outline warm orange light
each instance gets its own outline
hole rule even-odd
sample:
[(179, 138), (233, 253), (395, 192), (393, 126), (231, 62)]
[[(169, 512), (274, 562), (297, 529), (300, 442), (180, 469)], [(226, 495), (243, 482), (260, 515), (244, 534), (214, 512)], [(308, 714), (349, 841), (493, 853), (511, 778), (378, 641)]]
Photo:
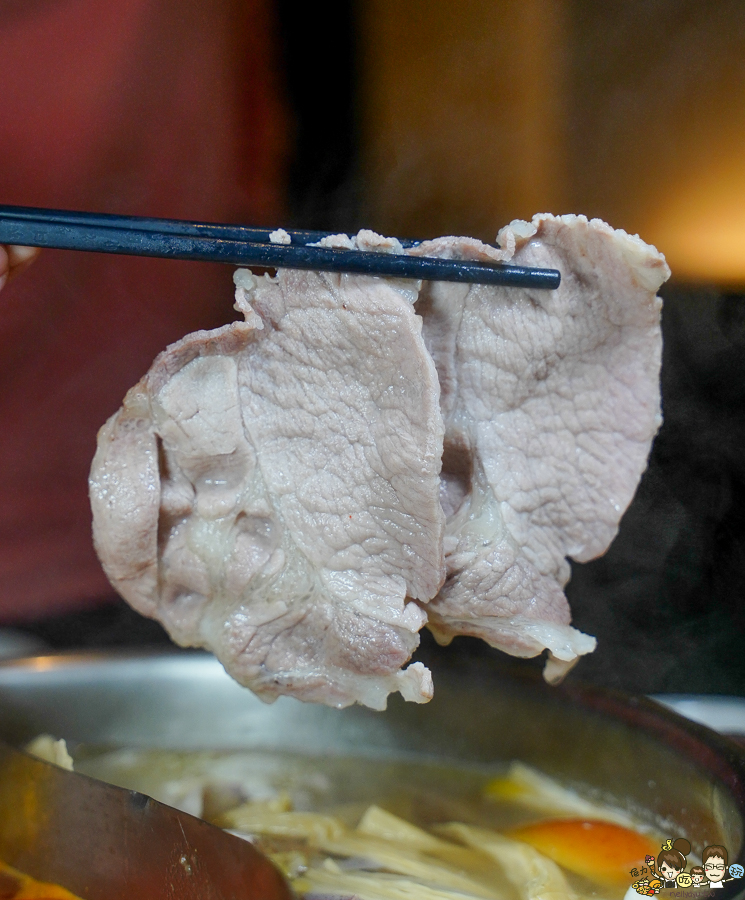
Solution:
[(53, 656), (36, 656), (28, 661), (27, 666), (37, 671), (46, 671), (59, 668), (60, 664), (58, 659)]
[(722, 285), (745, 286), (745, 168), (740, 161), (729, 161), (716, 167), (702, 166), (702, 170), (685, 183), (675, 186), (644, 230), (644, 236), (664, 253), (675, 277), (688, 280), (706, 281)]

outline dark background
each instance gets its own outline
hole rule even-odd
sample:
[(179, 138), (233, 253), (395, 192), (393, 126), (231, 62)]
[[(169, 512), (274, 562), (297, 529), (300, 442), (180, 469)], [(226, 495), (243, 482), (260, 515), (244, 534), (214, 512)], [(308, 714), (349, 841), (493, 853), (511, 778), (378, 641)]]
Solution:
[[(731, 282), (719, 288), (689, 278), (674, 280), (664, 288), (662, 389), (665, 418), (635, 499), (623, 519), (619, 535), (604, 558), (575, 566), (567, 591), (577, 627), (598, 637), (598, 651), (582, 660), (571, 677), (641, 692), (704, 692), (745, 694), (745, 297)], [(700, 3), (646, 2), (566, 3), (572, 52), (544, 43), (571, 90), (559, 120), (556, 171), (567, 175), (558, 189), (540, 159), (532, 164), (561, 208), (607, 216), (616, 225), (633, 231), (651, 213), (647, 199), (656, 182), (647, 170), (686, 158), (685, 134), (706, 131), (711, 108), (699, 110), (691, 81), (697, 77), (718, 90), (727, 71), (736, 82), (745, 76), (745, 63), (726, 56), (745, 32), (745, 12), (740, 4), (718, 3), (699, 42)], [(448, 203), (448, 186), (433, 177), (428, 191), (420, 185), (403, 197), (397, 167), (387, 168), (397, 137), (395, 123), (369, 140), (369, 123), (382, 101), (371, 99), (370, 72), (385, 70), (385, 48), (399, 53), (400, 27), (382, 19), (366, 29), (372, 14), (392, 9), (386, 2), (301, 4), (278, 0), (276, 7), (283, 50), (285, 88), (293, 122), (288, 225), (352, 231), (364, 224), (404, 235), (465, 230), (493, 240), (481, 212), (469, 221), (467, 207)], [(167, 643), (164, 630), (118, 601), (94, 610), (33, 623), (23, 629), (53, 648)], [(506, 188), (493, 198), (495, 229), (514, 215), (529, 217), (534, 211), (529, 189), (522, 200)], [(443, 651), (423, 632), (423, 654), (429, 658), (457, 654), (487, 657), (496, 653), (478, 641), (462, 638)], [(447, 35), (450, 15), (442, 4), (431, 4), (432, 17), (423, 25), (431, 41), (438, 27)], [(412, 129), (426, 127), (412, 112), (418, 101), (407, 94), (397, 115), (412, 117)], [(462, 22), (477, 22), (486, 5), (467, 1), (461, 9)], [(399, 64), (407, 73), (416, 62), (417, 33), (411, 30), (411, 57)], [(678, 60), (686, 74), (676, 73), (676, 58), (685, 46), (698, 48), (696, 57)], [(370, 50), (370, 30), (389, 36), (387, 45)], [(636, 138), (620, 146), (630, 121), (641, 121)], [(441, 116), (457, 119), (451, 108), (443, 91)], [(688, 121), (677, 128), (670, 116), (688, 110)], [(637, 184), (642, 198), (635, 207), (627, 185)], [(452, 40), (467, 41), (466, 26)], [(472, 38), (476, 61), (481, 37)], [(531, 97), (521, 94), (521, 110)]]

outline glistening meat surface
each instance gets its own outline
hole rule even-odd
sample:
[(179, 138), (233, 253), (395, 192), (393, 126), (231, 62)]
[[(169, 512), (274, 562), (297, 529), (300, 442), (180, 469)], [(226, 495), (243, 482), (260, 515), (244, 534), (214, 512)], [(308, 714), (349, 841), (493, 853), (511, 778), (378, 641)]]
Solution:
[[(543, 215), (529, 223), (517, 222), (500, 232), (501, 246), (515, 248), (512, 263), (561, 269), (562, 286), (549, 292), (437, 283), (424, 286), (417, 309), (424, 315), (424, 337), (439, 370), (446, 431), (442, 479), (443, 503), (448, 519), (445, 542), (448, 576), (441, 591), (428, 607), (429, 627), (443, 643), (458, 634), (474, 635), (515, 656), (533, 656), (548, 648), (547, 679), (558, 678), (577, 657), (594, 649), (595, 641), (570, 626), (570, 611), (562, 589), (570, 575), (566, 557), (585, 562), (607, 550), (644, 469), (651, 443), (660, 423), (659, 372), (661, 351), (659, 287), (670, 274), (663, 256), (637, 238), (585, 217)], [(472, 257), (485, 251), (454, 237), (426, 243), (418, 253)]]
[(421, 320), (412, 310), (415, 293), (382, 280), (284, 271), (275, 282), (238, 272), (237, 302), (247, 321), (191, 335), (166, 350), (101, 431), (90, 478), (95, 544), (113, 586), (139, 611), (160, 620), (177, 643), (211, 648), (234, 678), (268, 700), (282, 693), (341, 707), (356, 701), (382, 709), (391, 690), (419, 703), (431, 698), (431, 675), (419, 662), (405, 669), (427, 615), (407, 596), (426, 603), (445, 579), (442, 544), (444, 520), (438, 497), (443, 431), (436, 371), (421, 337)]
[[(659, 419), (660, 303), (655, 291), (670, 273), (662, 256), (640, 240), (583, 217), (546, 215), (502, 229), (499, 249), (468, 238), (440, 238), (411, 252), (560, 268), (562, 287), (550, 292), (437, 283), (418, 285), (370, 278), (281, 271), (275, 280), (237, 273), (237, 305), (247, 321), (191, 335), (166, 350), (101, 431), (90, 478), (95, 544), (109, 579), (133, 607), (161, 621), (177, 642), (213, 649), (232, 676), (268, 700), (282, 694), (341, 707), (355, 701), (381, 709), (391, 691), (422, 703), (432, 695), (430, 674), (419, 662), (407, 665), (425, 621), (443, 643), (458, 634), (475, 635), (516, 656), (533, 656), (548, 648), (547, 678), (554, 679), (596, 643), (572, 627), (563, 588), (569, 573), (567, 557), (585, 561), (605, 552), (639, 481)], [(324, 243), (382, 251), (401, 249), (397, 242), (362, 231), (355, 240), (342, 236)]]

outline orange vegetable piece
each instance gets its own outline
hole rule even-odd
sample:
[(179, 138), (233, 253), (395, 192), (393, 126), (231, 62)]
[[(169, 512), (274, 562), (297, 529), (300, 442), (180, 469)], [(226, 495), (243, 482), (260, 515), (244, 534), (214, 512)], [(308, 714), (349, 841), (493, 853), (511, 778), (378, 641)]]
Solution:
[(640, 869), (647, 855), (656, 856), (657, 844), (648, 837), (616, 824), (600, 820), (576, 819), (554, 819), (523, 826), (509, 832), (510, 837), (526, 842), (564, 868), (579, 875), (608, 886), (628, 886), (633, 879), (630, 873), (633, 868)]
[(38, 881), (22, 873), (1, 861), (0, 862), (0, 898), (8, 898), (8, 900), (79, 900), (79, 898), (60, 886)]

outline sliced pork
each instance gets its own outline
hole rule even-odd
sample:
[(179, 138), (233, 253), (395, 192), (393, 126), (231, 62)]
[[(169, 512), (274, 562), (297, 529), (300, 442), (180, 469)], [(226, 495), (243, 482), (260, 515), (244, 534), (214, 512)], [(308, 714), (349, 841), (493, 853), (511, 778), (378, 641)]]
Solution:
[[(544, 291), (433, 283), (424, 285), (417, 308), (424, 318), (424, 336), (439, 372), (446, 429), (442, 479), (442, 503), (448, 517), (445, 543), (448, 580), (427, 608), (430, 628), (444, 644), (457, 634), (474, 635), (515, 656), (534, 656), (548, 648), (547, 679), (556, 679), (581, 655), (594, 650), (596, 640), (570, 627), (570, 611), (562, 589), (569, 577), (568, 557), (583, 562), (606, 551), (645, 468), (652, 439), (660, 424), (659, 372), (661, 351), (659, 287), (670, 274), (662, 255), (641, 240), (584, 217), (542, 215), (530, 222), (515, 222), (499, 235), (513, 264), (559, 268), (563, 278), (558, 291)], [(486, 259), (491, 249), (459, 238), (445, 238), (423, 244), (416, 253)]]
[(196, 332), (166, 350), (101, 431), (90, 478), (95, 545), (111, 582), (134, 608), (159, 620), (178, 643), (211, 648), (234, 678), (267, 700), (282, 694), (341, 707), (356, 701), (382, 709), (391, 690), (419, 703), (432, 697), (431, 676), (420, 662), (403, 669), (417, 645), (426, 614), (410, 597), (426, 604), (444, 581), (443, 540), (444, 516), (438, 499), (443, 433), (437, 373), (421, 337), (421, 320), (412, 310), (416, 292), (380, 279), (284, 271), (273, 281), (238, 271), (237, 304), (247, 320), (210, 332)]
[[(555, 680), (596, 642), (572, 627), (563, 588), (569, 575), (568, 557), (583, 562), (606, 551), (645, 467), (651, 441), (659, 425), (660, 303), (655, 291), (670, 274), (662, 256), (639, 239), (580, 216), (543, 216), (504, 228), (496, 249), (469, 238), (443, 238), (421, 245), (414, 253), (559, 268), (563, 281), (556, 291), (408, 282), (282, 270), (274, 280), (237, 272), (237, 306), (246, 319), (211, 332), (196, 332), (166, 350), (101, 431), (90, 478), (96, 549), (113, 584), (136, 609), (161, 621), (177, 643), (212, 649), (233, 677), (267, 700), (282, 694), (341, 707), (356, 702), (383, 709), (390, 691), (421, 703), (433, 694), (430, 674), (419, 662), (407, 665), (425, 621), (442, 643), (459, 634), (475, 635), (516, 656), (534, 656), (548, 649), (547, 679)], [(363, 232), (326, 239), (324, 245), (401, 253), (398, 241)], [(272, 239), (286, 243), (290, 235), (277, 231)]]

